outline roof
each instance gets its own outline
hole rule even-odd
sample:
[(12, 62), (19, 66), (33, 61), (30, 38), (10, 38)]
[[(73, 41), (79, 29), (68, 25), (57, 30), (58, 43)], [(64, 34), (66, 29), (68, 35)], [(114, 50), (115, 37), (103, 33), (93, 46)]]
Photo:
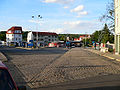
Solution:
[(41, 35), (58, 35), (56, 33), (48, 32), (32, 32), (33, 34), (37, 34), (37, 33)]
[[(9, 34), (22, 34), (22, 28), (23, 27), (18, 26), (14, 26), (12, 27), (9, 29), (8, 29), (6, 33)], [(20, 30), (21, 32), (21, 33), (17, 33), (13, 32), (16, 30)], [(7, 33), (10, 31), (11, 31), (11, 33)]]
[(2, 67), (3, 68), (7, 68), (2, 62), (1, 60), (0, 63), (0, 69)]

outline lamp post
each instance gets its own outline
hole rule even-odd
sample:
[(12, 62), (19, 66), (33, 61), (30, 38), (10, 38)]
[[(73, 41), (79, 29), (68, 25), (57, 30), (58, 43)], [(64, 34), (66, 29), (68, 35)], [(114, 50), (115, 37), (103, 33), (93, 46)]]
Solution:
[[(38, 18), (36, 26), (36, 30), (38, 30), (39, 23), (39, 19), (42, 19), (42, 17), (43, 16), (39, 15), (36, 17)], [(38, 49), (38, 32), (36, 32), (36, 46)], [(34, 17), (36, 16), (32, 16), (32, 19), (36, 18)]]

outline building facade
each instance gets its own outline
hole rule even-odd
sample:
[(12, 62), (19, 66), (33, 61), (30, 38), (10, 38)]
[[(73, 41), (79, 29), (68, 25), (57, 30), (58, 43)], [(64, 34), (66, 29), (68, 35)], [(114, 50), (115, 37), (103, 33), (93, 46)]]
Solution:
[(11, 27), (11, 28), (7, 30), (6, 35), (6, 42), (7, 46), (21, 46), (22, 42), (22, 27), (20, 27), (14, 26), (16, 27)]
[(27, 36), (27, 42), (30, 43), (31, 41), (37, 45), (38, 46), (46, 46), (50, 43), (53, 42), (57, 42), (58, 40), (58, 35), (56, 33), (46, 32), (29, 32)]
[(115, 4), (115, 52), (116, 54), (120, 54), (120, 0), (114, 0)]

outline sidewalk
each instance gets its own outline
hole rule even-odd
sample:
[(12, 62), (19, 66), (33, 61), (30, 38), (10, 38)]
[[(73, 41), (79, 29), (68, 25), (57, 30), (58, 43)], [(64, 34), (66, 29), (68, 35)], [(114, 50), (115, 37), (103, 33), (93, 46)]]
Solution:
[(0, 53), (0, 61), (5, 62), (7, 61), (7, 59), (5, 55), (1, 52)]
[(97, 55), (103, 56), (110, 59), (118, 61), (120, 61), (120, 55), (116, 55), (109, 52), (107, 53), (100, 52), (99, 50), (95, 50), (95, 49), (90, 48), (88, 49), (84, 49), (94, 53), (99, 54)]

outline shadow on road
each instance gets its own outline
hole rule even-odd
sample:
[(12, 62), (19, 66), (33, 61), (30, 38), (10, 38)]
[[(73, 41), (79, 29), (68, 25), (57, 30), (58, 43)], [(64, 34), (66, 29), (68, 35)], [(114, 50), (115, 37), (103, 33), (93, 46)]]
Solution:
[(67, 89), (70, 90), (120, 90), (120, 86), (107, 86), (109, 87), (105, 86), (107, 87), (102, 87), (90, 88), (78, 89)]

